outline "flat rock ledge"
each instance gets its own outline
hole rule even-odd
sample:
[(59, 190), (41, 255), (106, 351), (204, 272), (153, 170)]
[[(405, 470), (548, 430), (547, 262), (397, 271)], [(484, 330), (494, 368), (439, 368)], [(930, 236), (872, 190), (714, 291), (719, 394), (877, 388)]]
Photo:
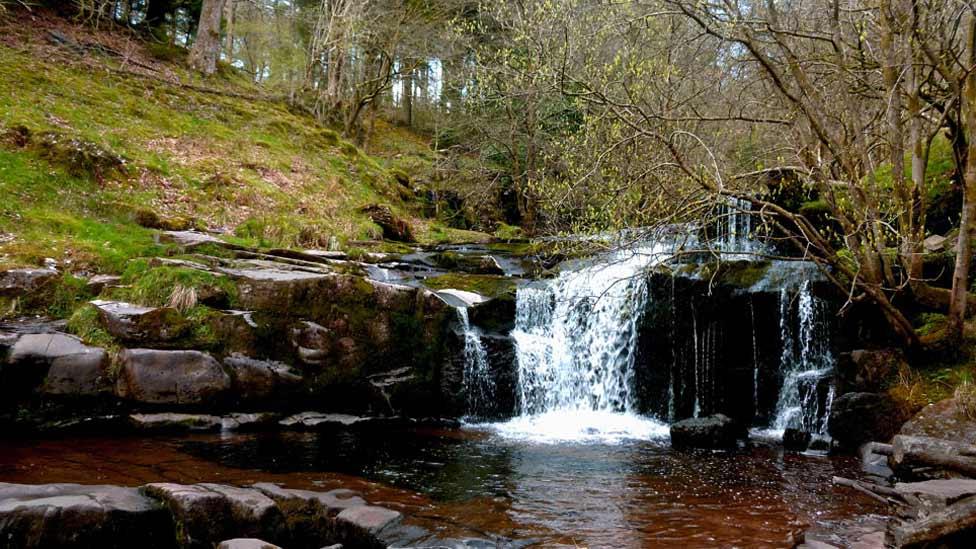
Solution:
[(138, 488), (97, 485), (61, 484), (31, 485), (0, 483), (0, 546), (26, 548), (98, 547), (104, 549), (139, 547), (153, 549), (213, 548), (242, 549), (278, 547), (315, 549), (325, 547), (378, 549), (390, 547), (443, 548), (519, 548), (529, 544), (495, 536), (443, 539), (425, 527), (414, 525), (398, 511), (369, 504), (355, 492), (342, 489), (325, 492), (288, 489), (268, 482), (244, 487), (207, 483), (187, 485), (155, 482)]

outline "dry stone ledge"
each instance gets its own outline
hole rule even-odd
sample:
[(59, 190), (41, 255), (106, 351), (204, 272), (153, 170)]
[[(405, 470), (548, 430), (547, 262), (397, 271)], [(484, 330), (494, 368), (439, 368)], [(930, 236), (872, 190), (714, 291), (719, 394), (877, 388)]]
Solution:
[(189, 485), (166, 483), (149, 484), (137, 489), (111, 486), (87, 486), (74, 484), (22, 485), (0, 483), (0, 547), (15, 547), (19, 549), (93, 547), (112, 549), (137, 546), (152, 549), (211, 549), (215, 546), (248, 549), (255, 547), (346, 547), (350, 549), (385, 549), (389, 547), (463, 548), (474, 547), (524, 547), (532, 542), (516, 542), (503, 538), (481, 539), (442, 539), (424, 527), (404, 523), (405, 517), (395, 510), (369, 505), (353, 491), (340, 489), (326, 492), (287, 489), (274, 484), (259, 483), (247, 488), (208, 483)]
[(174, 547), (172, 526), (168, 512), (157, 502), (142, 495), (137, 489), (107, 486), (67, 484), (27, 485), (0, 483), (0, 546), (21, 549), (95, 547), (102, 549), (129, 548), (136, 539), (140, 548), (153, 549), (169, 549)]
[(281, 547), (255, 538), (235, 538), (237, 539), (226, 540), (217, 545), (217, 549), (282, 549)]
[(900, 494), (914, 496), (931, 507), (938, 508), (945, 507), (965, 498), (976, 496), (976, 479), (938, 479), (918, 482), (904, 483), (896, 483), (894, 490)]
[(9, 269), (0, 271), (0, 297), (17, 297), (27, 295), (40, 290), (60, 276), (58, 270), (46, 268), (20, 268), (16, 269)]
[(976, 443), (976, 421), (970, 419), (954, 398), (950, 398), (927, 406), (902, 426), (899, 432), (900, 435), (929, 437), (965, 441)]
[(184, 485), (167, 483), (156, 483), (143, 486), (142, 490), (146, 495), (163, 501), (170, 511), (176, 524), (179, 546), (189, 548), (210, 548), (215, 542), (236, 537), (257, 537), (263, 539), (281, 539), (284, 535), (285, 521), (281, 512), (272, 500), (257, 490), (213, 484)]
[(368, 505), (355, 491), (344, 489), (338, 489), (325, 492), (319, 492), (284, 488), (272, 483), (256, 483), (252, 487), (259, 490), (276, 501), (283, 508), (289, 507), (293, 508), (311, 505), (320, 509), (325, 515), (334, 516), (347, 509)]
[(218, 362), (208, 354), (197, 351), (169, 351), (146, 349), (129, 349), (122, 352), (120, 357), (121, 367), (115, 393), (121, 398), (148, 404), (198, 404), (210, 402), (225, 395), (231, 389), (231, 379)]
[(124, 302), (96, 300), (90, 303), (98, 309), (101, 321), (104, 327), (110, 334), (119, 339), (128, 342), (147, 343), (164, 343), (176, 340), (184, 336), (190, 327), (178, 310), (168, 307), (144, 307)]
[(91, 349), (83, 344), (79, 338), (59, 333), (22, 334), (11, 349), (10, 356), (7, 362), (14, 363), (26, 362), (49, 363), (57, 358), (70, 355), (87, 353)]
[(86, 283), (86, 288), (90, 294), (98, 296), (97, 295), (107, 288), (116, 287), (121, 284), (122, 277), (117, 275), (111, 275), (99, 274), (88, 279)]
[(272, 429), (277, 427), (278, 415), (269, 412), (263, 413), (237, 413), (221, 416), (202, 414), (172, 413), (132, 414), (128, 416), (129, 425), (139, 430), (152, 431), (186, 431), (193, 432), (254, 430), (266, 428)]

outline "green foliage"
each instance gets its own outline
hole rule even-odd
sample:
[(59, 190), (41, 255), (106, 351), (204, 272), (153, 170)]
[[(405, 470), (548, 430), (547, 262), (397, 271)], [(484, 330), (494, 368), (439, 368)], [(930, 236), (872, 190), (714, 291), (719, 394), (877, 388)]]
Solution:
[(82, 303), (91, 297), (90, 293), (87, 289), (86, 280), (74, 276), (66, 272), (56, 284), (53, 290), (48, 311), (50, 315), (56, 318), (62, 318), (70, 316), (73, 311)]
[[(393, 175), (376, 160), (305, 115), (292, 112), (286, 105), (260, 98), (254, 85), (233, 70), (200, 84), (219, 91), (213, 94), (109, 71), (92, 78), (92, 68), (60, 59), (45, 59), (0, 44), (0, 64), (5, 70), (0, 82), (0, 135), (12, 127), (25, 130), (22, 138), (0, 140), (0, 232), (18, 236), (12, 243), (0, 238), (0, 254), (6, 254), (8, 262), (35, 264), (47, 257), (69, 261), (74, 266), (118, 273), (129, 258), (157, 255), (165, 250), (153, 242), (153, 232), (137, 225), (141, 223), (165, 229), (245, 226), (238, 230), (246, 244), (322, 247), (333, 235), (341, 240), (373, 237), (374, 226), (360, 208), (369, 203), (385, 203), (400, 211), (410, 211), (412, 196), (400, 194)], [(408, 132), (378, 123), (375, 148), (423, 171), (431, 168), (430, 148)], [(182, 49), (146, 44), (165, 68), (194, 85), (197, 77), (178, 64), (165, 65), (167, 58), (182, 55)], [(114, 170), (115, 160), (104, 165), (94, 160), (125, 158), (124, 170)], [(92, 60), (115, 69), (113, 58), (96, 57)]]
[(101, 189), (93, 180), (72, 176), (30, 153), (6, 151), (0, 148), (0, 195), (5, 197), (0, 203), (0, 233), (16, 234), (18, 238), (0, 245), (0, 250), (27, 264), (38, 264), (48, 257), (68, 261), (75, 267), (91, 267), (107, 271), (118, 271), (131, 256), (157, 254), (162, 248), (155, 243), (151, 232), (132, 224), (125, 209), (117, 207), (114, 194)]
[(219, 291), (227, 295), (232, 306), (236, 301), (237, 287), (231, 280), (223, 276), (192, 268), (169, 266), (153, 266), (151, 259), (137, 259), (130, 262), (122, 275), (122, 284), (127, 287), (112, 290), (112, 297), (146, 306), (167, 306), (174, 292), (178, 287), (195, 289), (199, 293)]
[(935, 334), (945, 329), (947, 321), (946, 315), (937, 313), (921, 313), (917, 318), (915, 322), (916, 332), (919, 336), (927, 336)]
[(521, 227), (510, 225), (503, 222), (498, 224), (493, 236), (498, 239), (508, 241), (521, 239), (525, 236)]
[(117, 345), (114, 339), (102, 326), (99, 313), (96, 307), (87, 304), (76, 309), (68, 319), (67, 326), (68, 332), (78, 336), (87, 344), (104, 347), (113, 347)]

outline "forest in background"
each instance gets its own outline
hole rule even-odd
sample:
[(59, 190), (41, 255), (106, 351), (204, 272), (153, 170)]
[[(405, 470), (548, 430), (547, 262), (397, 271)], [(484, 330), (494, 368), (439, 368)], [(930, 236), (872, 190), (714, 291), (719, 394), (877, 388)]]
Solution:
[[(881, 310), (893, 334), (909, 347), (957, 348), (972, 310), (972, 240), (976, 219), (976, 156), (971, 134), (976, 128), (976, 17), (973, 6), (960, 0), (819, 0), (814, 2), (657, 0), (637, 2), (562, 0), (499, 2), (464, 0), (85, 0), (57, 5), (69, 16), (93, 28), (121, 27), (143, 38), (157, 54), (183, 60), (207, 82), (225, 73), (329, 128), (367, 153), (380, 147), (382, 128), (404, 128), (429, 142), (429, 161), (397, 164), (403, 178), (431, 181), (428, 191), (447, 196), (460, 213), (450, 222), (457, 227), (531, 235), (590, 232), (682, 222), (713, 223), (729, 213), (728, 204), (748, 204), (756, 233), (781, 242), (783, 253), (815, 261), (853, 303), (871, 302)], [(7, 1), (7, 12), (30, 10), (29, 3)]]

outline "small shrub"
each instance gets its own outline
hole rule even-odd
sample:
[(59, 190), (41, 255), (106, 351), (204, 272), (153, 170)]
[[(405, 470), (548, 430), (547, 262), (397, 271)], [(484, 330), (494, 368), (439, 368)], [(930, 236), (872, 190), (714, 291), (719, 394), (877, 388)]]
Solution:
[(524, 237), (524, 233), (521, 227), (509, 225), (503, 222), (500, 222), (494, 233), (495, 238), (502, 240), (509, 240), (520, 239)]
[(976, 421), (976, 385), (971, 382), (965, 382), (956, 387), (954, 393), (954, 397), (960, 410), (965, 414), (968, 419)]
[(169, 295), (168, 306), (181, 312), (185, 312), (196, 306), (198, 299), (196, 289), (192, 287), (185, 286), (181, 284), (177, 284)]

